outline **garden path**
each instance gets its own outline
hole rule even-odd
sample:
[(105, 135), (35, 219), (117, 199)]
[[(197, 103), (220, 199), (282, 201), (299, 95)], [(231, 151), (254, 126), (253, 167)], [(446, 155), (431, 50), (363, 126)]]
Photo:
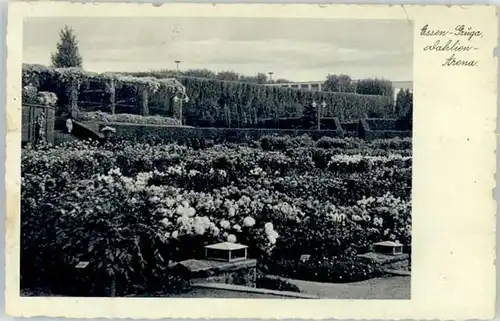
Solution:
[(322, 298), (335, 299), (410, 299), (411, 277), (405, 276), (389, 277), (377, 278), (359, 282), (339, 284), (340, 283), (325, 283), (283, 278), (287, 281), (298, 286), (302, 293), (316, 295)]

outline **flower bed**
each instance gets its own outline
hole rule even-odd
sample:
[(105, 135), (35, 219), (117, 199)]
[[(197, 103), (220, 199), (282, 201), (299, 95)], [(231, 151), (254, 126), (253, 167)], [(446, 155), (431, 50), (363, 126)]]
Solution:
[[(401, 149), (374, 156), (368, 152), (370, 144), (344, 149), (345, 153), (308, 146), (287, 150), (267, 151), (257, 146), (218, 145), (200, 150), (174, 144), (164, 145), (133, 144), (125, 142), (104, 146), (79, 142), (53, 148), (22, 150), (22, 266), (23, 286), (62, 282), (61, 273), (70, 273), (78, 261), (89, 261), (86, 273), (103, 281), (99, 286), (110, 284), (124, 284), (128, 286), (116, 290), (126, 294), (141, 285), (152, 286), (169, 282), (165, 271), (169, 262), (202, 257), (203, 245), (211, 242), (228, 241), (249, 244), (249, 255), (259, 259), (264, 268), (273, 269), (266, 258), (273, 258), (274, 262), (297, 262), (302, 254), (309, 254), (318, 271), (337, 271), (320, 273), (330, 280), (357, 280), (370, 277), (375, 267), (357, 268), (348, 274), (347, 269), (355, 263), (355, 253), (367, 251), (371, 243), (385, 239), (398, 240), (406, 246), (411, 245), (411, 152)], [(319, 261), (328, 258), (331, 269)], [(335, 257), (342, 257), (342, 266), (335, 263)], [(287, 269), (289, 275), (294, 276), (293, 269)]]

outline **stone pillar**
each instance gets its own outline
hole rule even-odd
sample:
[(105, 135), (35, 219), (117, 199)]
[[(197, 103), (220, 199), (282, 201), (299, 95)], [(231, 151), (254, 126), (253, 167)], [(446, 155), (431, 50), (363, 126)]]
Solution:
[(140, 108), (140, 114), (144, 116), (148, 116), (149, 115), (148, 100), (148, 91), (146, 86), (142, 86), (140, 89), (140, 102), (139, 100)]

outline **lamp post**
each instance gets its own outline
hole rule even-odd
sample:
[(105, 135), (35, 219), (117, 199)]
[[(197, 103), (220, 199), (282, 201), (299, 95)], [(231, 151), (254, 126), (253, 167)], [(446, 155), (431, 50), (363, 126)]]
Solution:
[(268, 72), (270, 79), (270, 81), (268, 82), (272, 83), (272, 75), (275, 73), (271, 72)]
[(175, 61), (176, 65), (177, 72), (179, 72), (179, 63), (180, 65), (181, 61), (177, 60)]
[(326, 103), (324, 100), (321, 104), (321, 108), (318, 112), (317, 118), (318, 124), (317, 123), (318, 130), (322, 129), (320, 127), (320, 123), (321, 113), (326, 107)]

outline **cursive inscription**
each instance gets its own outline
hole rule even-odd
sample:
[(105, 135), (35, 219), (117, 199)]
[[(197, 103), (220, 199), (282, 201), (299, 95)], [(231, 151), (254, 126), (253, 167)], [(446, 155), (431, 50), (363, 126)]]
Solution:
[(479, 49), (473, 44), (475, 39), (484, 37), (482, 31), (472, 28), (474, 27), (463, 25), (458, 25), (451, 29), (433, 29), (427, 24), (420, 29), (420, 37), (439, 38), (424, 46), (423, 51), (426, 52), (447, 52), (452, 53), (447, 57), (441, 65), (447, 67), (457, 67), (461, 66), (468, 67), (476, 67), (480, 63), (476, 60), (467, 59), (466, 55)]

